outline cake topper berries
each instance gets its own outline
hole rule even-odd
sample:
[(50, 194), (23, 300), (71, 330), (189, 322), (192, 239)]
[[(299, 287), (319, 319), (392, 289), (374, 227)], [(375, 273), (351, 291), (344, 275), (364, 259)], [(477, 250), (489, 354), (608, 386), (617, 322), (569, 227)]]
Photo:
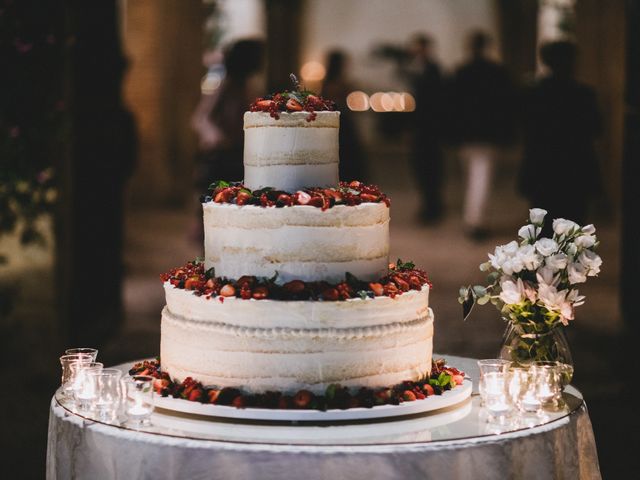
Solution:
[(316, 112), (321, 111), (335, 111), (335, 105), (333, 101), (327, 100), (312, 92), (303, 88), (295, 74), (291, 73), (290, 78), (294, 88), (292, 91), (287, 90), (280, 92), (264, 96), (255, 100), (250, 106), (250, 111), (255, 112), (261, 111), (269, 113), (272, 118), (279, 119), (281, 113), (308, 112), (307, 121), (313, 121), (317, 117)]

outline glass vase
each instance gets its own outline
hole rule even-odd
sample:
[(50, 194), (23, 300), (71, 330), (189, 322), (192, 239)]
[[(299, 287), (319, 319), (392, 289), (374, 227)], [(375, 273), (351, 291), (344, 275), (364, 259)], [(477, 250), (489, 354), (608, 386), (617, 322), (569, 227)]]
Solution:
[(508, 322), (498, 357), (511, 361), (519, 365), (528, 366), (535, 362), (558, 362), (562, 368), (563, 387), (570, 383), (573, 373), (573, 361), (569, 345), (563, 328), (559, 326), (543, 332), (528, 332), (520, 325), (512, 322)]

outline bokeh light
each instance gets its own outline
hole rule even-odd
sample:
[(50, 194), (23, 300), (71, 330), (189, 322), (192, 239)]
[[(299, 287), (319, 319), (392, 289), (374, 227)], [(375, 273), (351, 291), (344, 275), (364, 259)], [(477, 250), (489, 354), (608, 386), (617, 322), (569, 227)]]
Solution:
[(346, 102), (349, 109), (353, 111), (364, 111), (368, 110), (370, 106), (369, 101), (369, 96), (365, 92), (359, 91), (355, 91), (350, 93), (347, 97)]
[(203, 95), (210, 95), (214, 93), (220, 86), (222, 82), (222, 76), (220, 72), (210, 71), (202, 78), (201, 85), (201, 91)]
[(326, 74), (325, 67), (320, 63), (316, 61), (309, 61), (304, 64), (301, 69), (301, 76), (304, 81), (319, 81), (323, 80)]

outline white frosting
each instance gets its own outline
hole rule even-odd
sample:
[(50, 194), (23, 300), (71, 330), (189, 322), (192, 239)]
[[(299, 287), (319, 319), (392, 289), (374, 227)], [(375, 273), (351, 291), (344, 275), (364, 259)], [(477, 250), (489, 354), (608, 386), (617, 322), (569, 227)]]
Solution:
[(246, 112), (244, 116), (244, 165), (245, 169), (244, 184), (252, 190), (269, 187), (287, 191), (294, 191), (302, 188), (315, 186), (334, 187), (338, 185), (338, 146), (339, 112), (318, 112), (315, 121), (307, 122), (308, 112), (281, 113), (278, 120), (271, 118), (269, 114), (264, 112)]
[(344, 280), (345, 272), (349, 272), (364, 280), (375, 280), (386, 274), (388, 266), (389, 238), (389, 208), (383, 203), (366, 203), (356, 206), (339, 205), (323, 211), (318, 207), (298, 206), (280, 208), (252, 206), (241, 206), (209, 202), (203, 204), (205, 241), (205, 269), (214, 268), (217, 275), (236, 279), (244, 275), (250, 275), (271, 277), (278, 271), (278, 282), (283, 283), (293, 279), (308, 281), (324, 280), (334, 283)]
[(408, 292), (395, 298), (354, 299), (340, 302), (249, 300), (226, 298), (222, 303), (216, 298), (207, 299), (166, 284), (167, 305), (162, 315), (161, 355), (163, 367), (173, 378), (180, 380), (190, 376), (208, 385), (241, 387), (249, 391), (277, 390), (291, 392), (304, 388), (320, 393), (332, 382), (348, 386), (367, 386), (373, 388), (393, 385), (405, 380), (415, 380), (427, 374), (431, 366), (433, 323), (433, 315), (428, 306), (428, 289)]

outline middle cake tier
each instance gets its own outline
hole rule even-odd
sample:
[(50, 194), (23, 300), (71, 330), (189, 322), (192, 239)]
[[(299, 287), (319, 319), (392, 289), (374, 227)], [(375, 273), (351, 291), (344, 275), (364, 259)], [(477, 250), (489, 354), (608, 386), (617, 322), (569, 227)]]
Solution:
[(280, 208), (207, 202), (203, 204), (205, 241), (205, 269), (215, 268), (216, 276), (238, 278), (244, 275), (271, 277), (277, 273), (277, 283), (283, 283), (291, 280), (341, 282), (347, 271), (363, 280), (374, 280), (386, 275), (388, 268), (389, 240), (389, 207), (384, 203), (364, 203), (354, 206), (338, 205), (325, 210), (316, 207), (301, 205)]

